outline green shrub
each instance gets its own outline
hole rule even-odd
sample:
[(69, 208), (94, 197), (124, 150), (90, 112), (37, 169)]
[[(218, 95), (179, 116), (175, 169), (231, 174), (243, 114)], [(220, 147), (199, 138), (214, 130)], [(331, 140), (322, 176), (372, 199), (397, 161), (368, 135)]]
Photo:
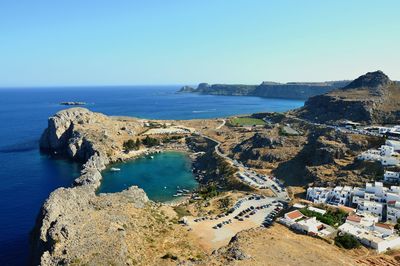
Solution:
[(155, 146), (160, 144), (160, 141), (156, 138), (154, 138), (147, 136), (146, 137), (143, 141), (142, 139), (143, 146), (144, 145), (148, 147), (150, 147)]
[(140, 149), (140, 147), (141, 143), (139, 139), (135, 139), (137, 140), (135, 141), (132, 139), (129, 140), (124, 142), (123, 144), (123, 148), (127, 151), (136, 150)]
[(335, 244), (340, 247), (343, 248), (348, 249), (352, 249), (360, 247), (361, 244), (360, 243), (355, 237), (349, 234), (345, 234), (343, 235), (339, 235), (335, 237)]
[(305, 208), (300, 210), (301, 213), (306, 216), (311, 217), (316, 217), (320, 222), (333, 226), (341, 225), (344, 221), (346, 216), (347, 216), (347, 213), (339, 209), (330, 209), (323, 215)]

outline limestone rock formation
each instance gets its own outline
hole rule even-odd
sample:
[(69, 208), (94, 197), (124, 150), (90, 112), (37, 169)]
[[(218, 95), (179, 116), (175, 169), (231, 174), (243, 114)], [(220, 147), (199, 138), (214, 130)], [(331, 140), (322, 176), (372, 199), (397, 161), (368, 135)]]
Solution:
[(229, 84), (216, 84), (200, 83), (196, 89), (190, 87), (190, 89), (186, 86), (182, 88), (178, 92), (194, 92), (203, 94), (218, 95), (250, 96), (266, 97), (271, 98), (307, 99), (312, 96), (319, 95), (347, 85), (349, 81), (334, 81), (330, 82), (301, 82), (303, 83), (295, 82), (286, 83), (268, 82), (263, 82), (259, 85)]
[(358, 78), (342, 89), (338, 89), (325, 94), (313, 97), (306, 101), (305, 106), (296, 112), (299, 117), (313, 121), (323, 123), (334, 123), (340, 120), (349, 120), (364, 123), (394, 123), (398, 121), (400, 117), (400, 87), (397, 83), (392, 81), (380, 70), (375, 72), (370, 72)]
[[(127, 259), (124, 235), (112, 233), (120, 229), (112, 229), (114, 223), (117, 227), (123, 222), (119, 216), (110, 215), (108, 211), (104, 210), (101, 221), (96, 218), (100, 210), (123, 205), (124, 210), (128, 206), (135, 208), (144, 208), (149, 199), (143, 190), (136, 187), (131, 187), (123, 192), (96, 196), (95, 191), (99, 187), (102, 177), (100, 172), (114, 159), (109, 156), (109, 152), (115, 144), (111, 138), (105, 138), (105, 134), (98, 134), (106, 124), (120, 128), (117, 122), (101, 114), (95, 113), (83, 108), (71, 108), (59, 112), (48, 119), (48, 126), (42, 135), (40, 142), (40, 148), (51, 152), (61, 153), (73, 159), (85, 162), (82, 168), (81, 175), (74, 182), (74, 186), (70, 188), (60, 188), (52, 192), (40, 210), (35, 227), (31, 234), (32, 264), (53, 265), (74, 263), (74, 259), (89, 257), (87, 253), (99, 252), (110, 253), (117, 264), (125, 264)], [(106, 232), (105, 240), (100, 238), (92, 237), (100, 233), (98, 222), (109, 228)], [(111, 241), (113, 248), (109, 249)]]

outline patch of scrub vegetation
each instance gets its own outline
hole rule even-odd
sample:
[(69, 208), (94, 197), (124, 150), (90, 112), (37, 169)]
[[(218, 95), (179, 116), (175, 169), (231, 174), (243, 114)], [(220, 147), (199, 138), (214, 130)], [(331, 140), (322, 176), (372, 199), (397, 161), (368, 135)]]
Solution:
[(199, 195), (204, 199), (210, 199), (218, 195), (219, 193), (215, 184), (211, 183), (205, 186), (202, 186), (199, 191)]
[(123, 147), (125, 151), (139, 150), (141, 145), (141, 143), (140, 139), (136, 139), (136, 141), (132, 139), (128, 140), (123, 143)]
[(219, 206), (220, 208), (224, 210), (228, 209), (231, 205), (232, 203), (232, 199), (228, 196), (223, 198), (222, 198), (218, 200)]
[[(123, 147), (125, 151), (139, 150), (141, 147), (143, 145), (147, 147), (151, 147), (159, 145), (161, 143), (160, 139), (154, 138), (147, 136), (143, 139), (142, 140), (138, 138), (136, 140), (130, 139), (126, 141), (123, 143)], [(172, 136), (174, 137), (166, 138), (163, 140), (166, 142), (172, 142), (177, 140), (181, 138), (179, 137)]]
[(321, 222), (331, 226), (337, 227), (341, 225), (344, 221), (347, 215), (347, 213), (339, 209), (328, 209), (326, 213), (322, 215), (322, 214), (304, 208), (299, 210), (304, 215), (308, 217), (314, 217)]
[(360, 247), (361, 244), (360, 243), (355, 237), (349, 234), (345, 234), (343, 235), (339, 235), (335, 237), (335, 244), (340, 247), (343, 248), (348, 249), (352, 249)]
[(176, 206), (175, 205), (174, 210), (177, 214), (178, 215), (178, 219), (179, 219), (185, 216), (189, 216), (192, 214), (183, 206)]
[(266, 123), (264, 120), (256, 118), (248, 117), (236, 117), (229, 120), (230, 125), (235, 126), (253, 126), (262, 125), (266, 125)]

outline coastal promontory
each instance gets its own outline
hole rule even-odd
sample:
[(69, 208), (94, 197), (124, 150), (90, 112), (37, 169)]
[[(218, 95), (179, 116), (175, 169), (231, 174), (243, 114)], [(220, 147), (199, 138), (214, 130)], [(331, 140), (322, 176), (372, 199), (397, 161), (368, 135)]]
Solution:
[(195, 88), (188, 86), (183, 87), (178, 91), (181, 93), (196, 93), (214, 95), (243, 96), (253, 96), (269, 98), (305, 99), (317, 95), (323, 94), (338, 88), (346, 86), (350, 81), (340, 81), (318, 82), (291, 82), (287, 83), (269, 82), (265, 81), (258, 85), (232, 84), (215, 84), (201, 83)]

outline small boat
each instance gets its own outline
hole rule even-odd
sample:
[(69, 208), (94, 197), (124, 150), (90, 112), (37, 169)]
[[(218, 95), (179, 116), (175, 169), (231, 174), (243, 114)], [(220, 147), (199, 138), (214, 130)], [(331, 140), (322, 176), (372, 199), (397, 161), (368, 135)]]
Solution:
[(187, 193), (191, 192), (190, 191), (186, 189), (182, 189), (183, 192)]
[(117, 172), (121, 170), (120, 168), (111, 167), (113, 168), (109, 169), (113, 172)]
[(182, 193), (177, 193), (172, 196), (174, 197), (178, 197), (182, 196)]
[(177, 190), (177, 193), (181, 193), (180, 194), (184, 192), (183, 190)]
[(150, 159), (154, 159), (154, 156), (150, 156)]
[(164, 189), (167, 189), (166, 185), (165, 187), (164, 185)]

